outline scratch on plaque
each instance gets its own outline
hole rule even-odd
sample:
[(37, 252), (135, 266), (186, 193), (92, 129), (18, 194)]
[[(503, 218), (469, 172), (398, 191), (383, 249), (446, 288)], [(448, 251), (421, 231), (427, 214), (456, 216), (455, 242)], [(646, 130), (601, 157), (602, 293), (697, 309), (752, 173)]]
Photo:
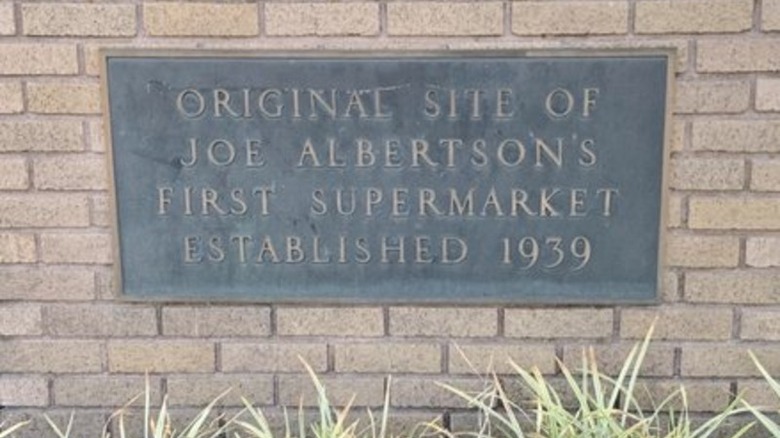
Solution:
[(151, 80), (147, 82), (146, 89), (147, 93), (151, 94), (153, 92), (158, 92), (167, 90), (168, 88), (166, 84), (160, 81), (155, 80)]
[(405, 88), (409, 88), (411, 85), (408, 83), (403, 83), (405, 84), (401, 84), (392, 86), (378, 87), (378, 89), (384, 91), (388, 91), (399, 90)]

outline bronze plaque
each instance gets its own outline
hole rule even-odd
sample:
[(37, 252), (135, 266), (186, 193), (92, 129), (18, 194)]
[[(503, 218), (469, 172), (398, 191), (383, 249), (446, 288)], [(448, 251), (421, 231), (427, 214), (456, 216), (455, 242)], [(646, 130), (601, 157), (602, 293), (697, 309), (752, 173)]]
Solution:
[(546, 54), (494, 52), (396, 54), (306, 53), (245, 55), (112, 52), (104, 60), (115, 192), (119, 265), (122, 293), (129, 298), (248, 300), (267, 302), (566, 303), (653, 302), (657, 296), (662, 226), (670, 55), (662, 52)]

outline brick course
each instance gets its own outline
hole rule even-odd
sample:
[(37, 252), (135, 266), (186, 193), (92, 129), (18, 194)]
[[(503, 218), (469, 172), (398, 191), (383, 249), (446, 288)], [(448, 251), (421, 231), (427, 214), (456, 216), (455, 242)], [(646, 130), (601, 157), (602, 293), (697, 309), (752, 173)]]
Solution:
[(192, 372), (215, 372), (215, 348), (213, 343), (206, 341), (117, 340), (109, 342), (107, 348), (109, 371), (116, 373), (151, 373), (174, 372), (181, 373)]
[(310, 35), (323, 36), (371, 36), (379, 34), (379, 5), (370, 3), (345, 4), (329, 3), (267, 3), (265, 6), (266, 26), (265, 30), (268, 35), (275, 36), (306, 36)]
[(136, 34), (135, 6), (130, 4), (53, 4), (36, 4), (22, 4), (21, 12), (24, 34), (35, 36), (132, 36)]
[(12, 121), (8, 122), (0, 122), (0, 152), (53, 151), (71, 152), (83, 150), (82, 125), (76, 121), (45, 121), (31, 122), (27, 121), (21, 122)]
[(748, 30), (752, 27), (753, 0), (679, 0), (671, 2), (660, 0), (646, 0), (637, 3), (635, 28), (638, 33), (720, 33), (739, 32)]
[(5, 373), (93, 373), (102, 371), (104, 361), (102, 356), (100, 343), (92, 341), (56, 341), (21, 340), (0, 342), (0, 372)]
[(741, 190), (745, 183), (745, 162), (739, 159), (705, 158), (680, 158), (672, 160), (672, 176), (671, 187), (680, 190)]
[(757, 159), (752, 162), (751, 189), (757, 191), (765, 191), (780, 192), (780, 159), (768, 160), (761, 160)]
[(6, 82), (0, 83), (0, 114), (14, 114), (21, 113), (24, 109), (24, 101), (22, 91), (22, 86), (20, 82), (10, 81)]
[(388, 344), (369, 344), (336, 344), (334, 356), (335, 370), (339, 372), (371, 372), (394, 373), (437, 373), (441, 372), (442, 352), (442, 347), (437, 344), (402, 343)]
[(78, 59), (77, 48), (76, 44), (50, 43), (9, 43), (0, 45), (0, 75), (72, 75), (78, 73)]
[(268, 341), (270, 342), (226, 342), (221, 345), (222, 358), (222, 370), (226, 372), (302, 372), (304, 368), (304, 362), (317, 372), (321, 372), (327, 370), (327, 345), (321, 343), (281, 342)]
[(270, 334), (270, 312), (268, 308), (259, 307), (253, 308), (230, 306), (231, 307), (188, 307), (167, 307), (163, 309), (162, 316), (163, 334), (167, 336), (202, 337), (226, 336), (230, 337), (245, 336), (266, 336)]
[(739, 262), (740, 243), (738, 238), (727, 236), (714, 236), (670, 234), (667, 240), (667, 257), (669, 266), (678, 266), (698, 268), (731, 267), (736, 267)]
[(463, 337), (485, 337), (494, 336), (497, 332), (497, 313), (496, 309), (474, 308), (433, 308), (411, 307), (398, 307), (390, 309), (390, 334), (394, 336), (440, 336)]
[(780, 202), (775, 198), (757, 198), (735, 197), (724, 198), (704, 197), (698, 197), (690, 199), (689, 206), (689, 227), (696, 229), (780, 229)]
[(566, 1), (553, 2), (541, 1), (517, 1), (512, 3), (512, 33), (519, 35), (582, 35), (625, 34), (628, 29), (628, 3), (623, 1), (598, 1), (588, 2)]
[(54, 114), (100, 114), (100, 93), (98, 84), (81, 84), (37, 82), (27, 84), (27, 91), (28, 110), (33, 113)]
[(403, 36), (453, 36), (462, 35), (475, 36), (500, 35), (503, 31), (503, 8), (500, 2), (490, 1), (477, 3), (473, 2), (439, 2), (415, 1), (413, 2), (393, 2), (388, 4), (387, 9), (388, 34)]
[(253, 36), (259, 33), (257, 6), (253, 4), (184, 3), (164, 2), (150, 2), (143, 5), (144, 21), (145, 28), (149, 35), (178, 37), (187, 36)]
[(505, 313), (505, 332), (507, 337), (532, 338), (602, 338), (610, 336), (613, 330), (613, 317), (611, 309), (594, 309), (581, 308), (577, 309), (508, 309)]

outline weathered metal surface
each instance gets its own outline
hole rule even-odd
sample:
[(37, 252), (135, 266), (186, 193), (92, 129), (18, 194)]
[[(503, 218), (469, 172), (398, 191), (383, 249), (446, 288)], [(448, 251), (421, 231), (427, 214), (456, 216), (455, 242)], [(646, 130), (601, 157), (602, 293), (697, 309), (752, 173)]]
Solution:
[(665, 54), (527, 57), (512, 52), (389, 56), (342, 54), (317, 57), (306, 54), (259, 56), (175, 56), (115, 54), (106, 55), (107, 88), (116, 208), (119, 274), (124, 295), (134, 298), (331, 302), (435, 302), (458, 303), (521, 302), (569, 303), (652, 302), (656, 297), (662, 212), (664, 155), (669, 57)]

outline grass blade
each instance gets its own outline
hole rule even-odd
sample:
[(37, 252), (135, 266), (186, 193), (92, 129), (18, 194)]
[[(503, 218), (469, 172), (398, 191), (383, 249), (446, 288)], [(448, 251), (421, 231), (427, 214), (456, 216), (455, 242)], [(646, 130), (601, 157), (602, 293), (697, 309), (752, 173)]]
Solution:
[[(24, 427), (25, 427), (31, 422), (29, 421), (25, 421), (14, 424), (7, 429), (3, 430), (0, 430), (0, 438), (3, 438), (10, 437), (10, 435)], [(2, 428), (2, 426), (0, 423), (0, 428)], [(46, 417), (47, 419), (48, 421), (48, 417)]]

